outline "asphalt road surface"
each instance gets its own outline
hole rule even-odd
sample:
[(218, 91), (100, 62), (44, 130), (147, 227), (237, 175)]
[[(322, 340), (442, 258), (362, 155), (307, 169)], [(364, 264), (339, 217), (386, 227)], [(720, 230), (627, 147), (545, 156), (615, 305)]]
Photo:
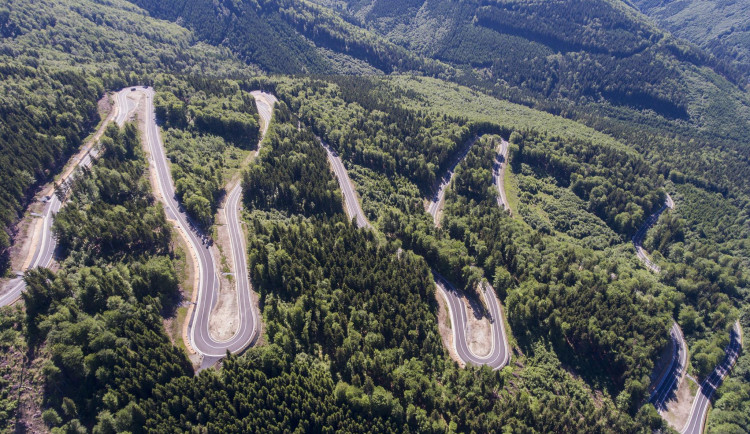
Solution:
[(492, 345), (489, 353), (485, 356), (477, 356), (470, 349), (466, 336), (468, 327), (467, 310), (458, 290), (439, 274), (432, 272), (438, 289), (445, 299), (448, 305), (451, 318), (451, 325), (453, 333), (453, 341), (456, 352), (463, 361), (477, 366), (486, 365), (495, 370), (506, 366), (510, 360), (509, 347), (504, 327), (501, 307), (494, 290), (490, 285), (484, 285), (482, 289), (489, 311), (491, 326)]
[(269, 126), (272, 116), (273, 108), (278, 99), (272, 94), (260, 91), (252, 91), (251, 94), (254, 97), (257, 109), (261, 119), (261, 141)]
[(498, 205), (506, 211), (510, 211), (510, 209), (505, 191), (504, 182), (504, 175), (508, 160), (509, 144), (507, 141), (501, 138), (501, 142), (496, 159), (493, 166), (493, 176), (495, 184), (498, 190), (498, 195), (497, 199)]
[[(488, 285), (482, 289), (487, 303), (492, 324), (492, 349), (487, 356), (481, 357), (474, 354), (470, 349), (466, 338), (467, 322), (467, 312), (458, 290), (440, 275), (434, 273), (435, 280), (439, 290), (448, 303), (451, 318), (454, 337), (453, 341), (458, 355), (463, 361), (476, 365), (487, 365), (495, 369), (501, 368), (509, 362), (510, 358), (509, 348), (502, 315), (502, 310), (492, 287)], [(360, 206), (355, 192), (346, 170), (339, 156), (324, 142), (317, 138), (328, 154), (329, 162), (334, 171), (345, 199), (347, 215), (351, 218), (356, 217), (357, 224), (361, 228), (371, 227)], [(449, 174), (442, 179), (439, 203), (444, 198), (445, 188), (449, 183), (456, 165), (464, 158), (477, 139), (474, 138), (467, 143), (460, 156), (451, 167)]]
[(360, 205), (352, 183), (344, 166), (341, 159), (338, 155), (328, 144), (317, 138), (321, 145), (323, 146), (327, 153), (329, 163), (333, 170), (343, 194), (347, 216), (350, 219), (356, 218), (356, 223), (359, 228), (370, 228), (371, 226), (369, 222), (366, 218)]
[[(230, 241), (230, 250), (232, 255), (234, 267), (234, 275), (236, 282), (236, 293), (238, 297), (238, 307), (241, 320), (243, 322), (243, 314), (246, 314), (248, 326), (251, 331), (246, 345), (251, 344), (258, 336), (260, 327), (260, 316), (255, 310), (250, 296), (251, 287), (247, 265), (247, 252), (245, 236), (242, 230), (240, 216), (242, 193), (241, 182), (238, 182), (229, 192), (224, 209)], [(273, 95), (259, 91), (252, 91), (261, 120), (261, 137), (255, 154), (257, 155), (271, 121), (273, 108), (277, 100)], [(220, 357), (215, 355), (208, 355), (204, 354), (204, 359), (201, 366), (203, 368), (207, 367), (214, 363)], [(241, 297), (240, 294), (247, 294), (247, 297)], [(208, 327), (207, 323), (201, 326)]]
[(444, 204), (445, 195), (447, 188), (450, 184), (456, 167), (466, 156), (473, 145), (480, 137), (474, 137), (466, 142), (463, 148), (455, 157), (445, 175), (442, 177), (436, 193), (431, 199), (427, 206), (426, 210), (433, 218), (436, 227), (439, 223), (439, 216)]
[[(487, 365), (494, 369), (503, 368), (510, 360), (510, 356), (507, 336), (505, 330), (501, 307), (494, 290), (488, 283), (481, 288), (490, 315), (492, 344), (490, 353), (486, 356), (481, 357), (474, 354), (469, 348), (466, 336), (468, 326), (467, 311), (459, 290), (437, 273), (433, 271), (434, 278), (438, 290), (445, 299), (448, 305), (453, 333), (453, 341), (458, 357), (466, 363), (470, 363), (477, 366)], [(441, 179), (437, 194), (433, 197), (426, 210), (432, 215), (436, 227), (439, 222), (439, 213), (443, 206), (446, 190), (452, 179), (456, 167), (466, 156), (473, 145), (479, 138), (475, 137), (468, 141), (453, 161), (447, 172)], [(503, 141), (505, 145), (505, 154), (507, 159), (507, 142)], [(504, 199), (504, 192), (501, 187), (502, 195)]]
[(725, 351), (725, 358), (703, 382), (693, 403), (688, 421), (680, 434), (702, 434), (705, 423), (711, 398), (716, 389), (720, 386), (723, 380), (733, 366), (739, 356), (742, 347), (741, 340), (740, 324), (737, 321), (734, 328), (730, 331), (730, 342)]
[[(257, 320), (253, 311), (248, 279), (238, 279), (238, 285), (247, 285), (241, 290), (237, 291), (239, 325), (235, 335), (224, 341), (215, 340), (209, 333), (209, 320), (210, 314), (218, 298), (220, 283), (217, 272), (216, 261), (210, 248), (211, 241), (194, 225), (177, 200), (167, 160), (156, 121), (153, 104), (154, 91), (150, 88), (138, 90), (145, 95), (146, 111), (145, 128), (143, 139), (150, 152), (157, 180), (157, 187), (162, 196), (167, 218), (175, 221), (180, 231), (187, 241), (197, 263), (199, 284), (197, 302), (189, 323), (190, 340), (194, 349), (203, 356), (202, 367), (210, 366), (228, 352), (235, 353), (246, 348), (256, 337)], [(236, 262), (241, 266), (245, 263), (243, 238), (240, 230), (238, 238), (233, 241), (233, 256), (240, 250), (242, 260)], [(238, 200), (241, 194), (237, 193), (228, 200)]]
[[(40, 238), (34, 247), (32, 259), (24, 272), (29, 269), (40, 267), (47, 267), (51, 264), (56, 246), (56, 241), (51, 231), (54, 216), (63, 205), (55, 193), (43, 198), (46, 203), (41, 215), (42, 221), (41, 227), (30, 236)], [(130, 88), (126, 88), (114, 94), (115, 107), (118, 112), (114, 119), (118, 125), (122, 126), (135, 107), (134, 103), (125, 96), (130, 92)], [(19, 274), (6, 284), (6, 289), (0, 296), (0, 306), (9, 305), (19, 299), (26, 286), (23, 276)], [(92, 160), (97, 154), (97, 146), (91, 146), (75, 165), (79, 167), (89, 167)], [(69, 184), (73, 178), (75, 170), (69, 176), (61, 180), (62, 185)]]
[(683, 377), (684, 372), (687, 365), (687, 358), (688, 350), (681, 330), (676, 322), (671, 326), (670, 335), (672, 342), (673, 352), (670, 364), (666, 374), (662, 376), (656, 387), (652, 392), (650, 396), (650, 401), (660, 413), (666, 410), (666, 402), (668, 398), (673, 397)]
[(649, 217), (639, 229), (633, 237), (632, 239), (636, 252), (637, 257), (652, 271), (656, 273), (660, 273), (660, 267), (651, 261), (646, 251), (643, 249), (642, 244), (647, 232), (658, 220), (661, 214), (667, 209), (674, 209), (675, 204), (670, 195), (667, 193), (665, 204), (656, 212)]

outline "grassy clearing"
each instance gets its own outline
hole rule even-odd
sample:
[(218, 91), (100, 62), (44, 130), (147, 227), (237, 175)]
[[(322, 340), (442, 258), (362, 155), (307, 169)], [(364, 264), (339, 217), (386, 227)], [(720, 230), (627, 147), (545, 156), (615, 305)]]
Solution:
[(438, 113), (453, 116), (463, 116), (473, 121), (486, 121), (520, 130), (535, 129), (565, 138), (589, 140), (595, 142), (634, 152), (611, 136), (597, 131), (580, 123), (544, 112), (498, 99), (462, 86), (431, 78), (407, 76), (388, 77), (387, 81), (408, 91), (416, 92), (418, 98), (405, 98), (400, 102), (414, 110), (423, 109), (425, 105)]
[(504, 172), (504, 185), (506, 197), (507, 201), (513, 217), (518, 219), (518, 213), (519, 199), (520, 193), (517, 181), (511, 170), (509, 165)]

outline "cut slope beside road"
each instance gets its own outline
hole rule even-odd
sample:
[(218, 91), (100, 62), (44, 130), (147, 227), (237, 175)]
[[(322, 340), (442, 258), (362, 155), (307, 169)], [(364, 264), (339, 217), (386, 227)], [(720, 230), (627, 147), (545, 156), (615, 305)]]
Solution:
[[(40, 200), (46, 203), (40, 216), (41, 220), (31, 231), (31, 240), (26, 240), (31, 244), (26, 261), (23, 266), (23, 271), (39, 267), (49, 267), (52, 261), (57, 243), (52, 233), (52, 225), (55, 214), (59, 211), (63, 204), (55, 192), (55, 184), (64, 189), (69, 185), (77, 169), (90, 166), (96, 155), (98, 141), (111, 121), (115, 121), (121, 127), (135, 109), (135, 104), (128, 96), (131, 88), (126, 88), (114, 94), (114, 108), (105, 119), (95, 134), (81, 150), (81, 151), (71, 158), (67, 169), (63, 170), (62, 174), (56, 183), (51, 183), (44, 188)], [(19, 299), (26, 286), (22, 273), (19, 272), (16, 277), (9, 281), (0, 295), (0, 306), (5, 306), (13, 303)]]

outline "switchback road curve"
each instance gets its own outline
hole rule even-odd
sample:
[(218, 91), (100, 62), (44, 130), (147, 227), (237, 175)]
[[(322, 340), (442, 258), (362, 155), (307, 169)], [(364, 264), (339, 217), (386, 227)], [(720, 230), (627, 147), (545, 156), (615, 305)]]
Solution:
[(490, 316), (492, 345), (489, 353), (485, 356), (478, 356), (470, 349), (466, 336), (468, 332), (467, 327), (468, 320), (466, 307), (457, 289), (437, 273), (433, 272), (436, 285), (440, 293), (446, 301), (450, 313), (454, 346), (458, 355), (463, 361), (477, 366), (486, 365), (494, 370), (504, 367), (510, 360), (510, 353), (501, 309), (493, 288), (488, 284), (482, 286), (480, 291), (488, 307)]
[[(672, 341), (673, 351), (669, 366), (666, 372), (660, 379), (650, 396), (650, 401), (661, 415), (666, 411), (666, 400), (676, 391), (684, 377), (688, 359), (688, 349), (682, 332), (678, 324), (674, 322), (670, 330), (670, 337)], [(632, 239), (636, 252), (637, 257), (654, 273), (661, 273), (660, 267), (652, 262), (643, 248), (642, 243), (648, 231), (658, 220), (662, 213), (669, 209), (674, 209), (675, 204), (671, 196), (667, 193), (664, 205), (647, 219)]]
[[(490, 315), (492, 345), (490, 353), (486, 356), (482, 357), (475, 355), (469, 348), (466, 336), (468, 329), (467, 311), (461, 296), (461, 292), (440, 275), (433, 272), (437, 289), (446, 301), (450, 313), (454, 347), (459, 358), (465, 362), (477, 365), (487, 365), (494, 369), (503, 368), (510, 360), (509, 346), (501, 307), (494, 290), (489, 284), (485, 284), (479, 289), (484, 299)], [(435, 226), (439, 224), (440, 213), (444, 203), (446, 191), (452, 180), (456, 167), (466, 156), (471, 148), (480, 137), (474, 137), (468, 141), (456, 156), (445, 175), (441, 178), (436, 195), (432, 198), (427, 207), (427, 212), (432, 216)], [(497, 184), (497, 174), (494, 174), (499, 191), (498, 205), (505, 209), (504, 205), (507, 201), (502, 183)], [(507, 160), (508, 142), (502, 139), (500, 154), (505, 162)], [(497, 166), (497, 171), (503, 170)], [(499, 163), (497, 159), (495, 165)]]
[[(256, 336), (257, 320), (253, 310), (248, 280), (243, 280), (247, 287), (237, 292), (239, 325), (235, 334), (229, 339), (222, 341), (214, 339), (209, 333), (209, 319), (211, 311), (217, 301), (220, 285), (215, 262), (208, 238), (196, 228), (177, 200), (167, 160), (156, 121), (153, 103), (154, 92), (151, 88), (138, 90), (145, 96), (145, 113), (143, 137), (144, 145), (150, 152), (158, 189), (165, 207), (167, 218), (175, 222), (180, 232), (194, 254), (198, 272), (198, 290), (197, 301), (188, 325), (189, 334), (193, 349), (204, 356), (203, 367), (207, 366), (226, 355), (227, 351), (234, 353), (244, 350)], [(233, 254), (244, 246), (244, 240), (238, 240), (233, 245)], [(236, 262), (240, 266), (246, 263), (243, 250), (241, 260)], [(238, 200), (241, 195), (237, 194), (229, 199)], [(238, 275), (238, 284), (242, 284), (240, 280)]]
[[(37, 229), (31, 233), (32, 238), (36, 238), (36, 242), (32, 242), (31, 259), (25, 267), (23, 271), (40, 267), (47, 267), (51, 264), (57, 244), (52, 232), (52, 226), (54, 215), (62, 208), (62, 203), (50, 185), (48, 189), (53, 192), (44, 197), (45, 206), (40, 216), (42, 220)], [(76, 169), (90, 166), (98, 151), (98, 137), (113, 119), (121, 127), (135, 108), (135, 103), (127, 97), (132, 88), (126, 88), (114, 94), (114, 104), (113, 112), (104, 120), (91, 144), (84, 148), (70, 160), (75, 162), (72, 168), (64, 173), (60, 181), (61, 185), (65, 186), (72, 180)], [(6, 289), (0, 296), (0, 307), (10, 305), (20, 298), (26, 286), (23, 276), (20, 272), (16, 277), (10, 280), (6, 285)]]
[[(458, 355), (464, 362), (479, 366), (487, 365), (494, 369), (499, 369), (506, 365), (510, 359), (509, 347), (505, 331), (502, 310), (492, 287), (487, 284), (481, 288), (482, 293), (489, 310), (492, 333), (492, 347), (490, 353), (486, 356), (477, 356), (470, 350), (466, 337), (466, 333), (468, 326), (467, 311), (457, 289), (441, 276), (433, 272), (438, 290), (446, 300), (450, 313), (453, 332), (453, 341)], [(350, 219), (356, 217), (357, 226), (361, 228), (371, 228), (370, 223), (365, 217), (360, 206), (355, 192), (346, 170), (338, 154), (319, 138), (317, 139), (326, 150), (329, 162), (337, 179), (346, 203), (346, 212)], [(469, 140), (451, 167), (448, 174), (442, 178), (440, 190), (433, 203), (442, 204), (446, 189), (449, 184), (455, 168), (460, 161), (467, 155), (470, 148), (478, 138)], [(438, 205), (432, 208), (436, 217), (438, 210)]]
[[(260, 314), (255, 310), (250, 297), (241, 298), (238, 294), (245, 293), (250, 294), (252, 289), (250, 284), (246, 252), (247, 252), (245, 236), (242, 230), (240, 216), (242, 193), (242, 187), (241, 182), (237, 182), (235, 186), (229, 190), (224, 210), (229, 237), (231, 255), (233, 259), (234, 275), (236, 282), (237, 305), (239, 310), (248, 313), (248, 320), (252, 333), (249, 337), (248, 345), (257, 339), (260, 329)], [(255, 153), (256, 157), (271, 122), (273, 107), (277, 100), (273, 95), (258, 91), (252, 91), (261, 122), (260, 128), (261, 132), (257, 149)], [(202, 363), (203, 368), (214, 362), (215, 355)]]

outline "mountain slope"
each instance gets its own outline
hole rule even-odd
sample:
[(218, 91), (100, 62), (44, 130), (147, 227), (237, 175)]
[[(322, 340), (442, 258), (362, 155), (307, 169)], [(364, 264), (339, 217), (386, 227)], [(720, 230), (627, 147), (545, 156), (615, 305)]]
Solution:
[(698, 45), (714, 55), (723, 63), (722, 67), (730, 73), (738, 75), (737, 79), (746, 87), (750, 82), (750, 1), (745, 0), (733, 1), (685, 0), (675, 1), (653, 0), (633, 0), (640, 10), (677, 36)]
[(612, 0), (541, 1), (502, 0), (453, 2), (445, 0), (408, 1), (374, 0), (349, 1), (335, 0), (300, 1), (268, 0), (240, 3), (203, 0), (133, 0), (155, 16), (183, 23), (204, 41), (229, 48), (245, 61), (258, 63), (264, 70), (275, 73), (337, 73), (360, 74), (407, 72), (435, 76), (480, 89), (495, 96), (596, 125), (625, 122), (636, 130), (643, 122), (655, 124), (670, 137), (684, 133), (686, 124), (690, 129), (686, 137), (709, 131), (705, 146), (714, 146), (718, 137), (731, 146), (743, 146), (750, 133), (750, 97), (729, 80), (712, 56), (656, 27), (650, 20), (624, 1)]
[(8, 266), (8, 253), (14, 224), (33, 194), (34, 187), (50, 180), (100, 119), (96, 104), (106, 90), (120, 88), (158, 71), (169, 72), (215, 74), (220, 71), (226, 74), (239, 73), (239, 67), (250, 73), (253, 69), (234, 60), (227, 50), (196, 42), (191, 32), (175, 24), (150, 18), (144, 11), (125, 1), (115, 0), (104, 4), (91, 0), (11, 0), (0, 7), (0, 115), (0, 165), (3, 169), (0, 179), (0, 275), (4, 274)]
[(690, 107), (684, 78), (686, 69), (707, 64), (703, 54), (662, 31), (624, 3), (610, 0), (543, 1), (525, 1), (511, 0), (450, 2), (439, 0), (400, 2), (387, 0), (349, 1), (345, 11), (366, 27), (418, 53), (453, 64), (478, 69), (491, 81), (506, 86), (521, 98), (604, 99), (614, 104), (651, 109), (670, 118), (688, 118)]
[[(372, 33), (345, 21), (332, 11), (304, 1), (278, 0), (264, 0), (240, 3), (227, 0), (212, 1), (204, 0), (133, 0), (133, 2), (151, 12), (153, 16), (183, 23), (195, 31), (196, 35), (208, 43), (228, 47), (246, 61), (259, 64), (264, 70), (273, 73), (328, 73), (355, 72), (366, 73), (417, 70), (438, 72), (441, 68)], [(360, 66), (361, 71), (346, 71), (352, 64)]]

